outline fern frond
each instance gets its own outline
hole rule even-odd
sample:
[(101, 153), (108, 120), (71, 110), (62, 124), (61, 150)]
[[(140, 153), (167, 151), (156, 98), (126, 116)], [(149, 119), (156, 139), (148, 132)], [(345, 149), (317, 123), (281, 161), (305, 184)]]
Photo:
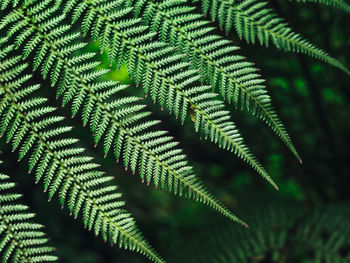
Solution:
[[(313, 251), (313, 255), (309, 256), (314, 262), (318, 260), (320, 262), (334, 262), (345, 263), (350, 261), (350, 254), (349, 250), (350, 238), (350, 228), (348, 223), (350, 218), (344, 215), (341, 208), (329, 213), (329, 208), (327, 207), (315, 209), (299, 226), (295, 234), (295, 238), (293, 241), (302, 245), (304, 249)], [(348, 207), (349, 203), (345, 205)]]
[(149, 25), (152, 32), (158, 32), (162, 41), (167, 42), (179, 49), (180, 53), (188, 54), (185, 59), (190, 62), (192, 69), (200, 69), (205, 82), (216, 88), (220, 94), (236, 107), (240, 104), (241, 107), (246, 109), (266, 122), (286, 144), (299, 160), (301, 160), (284, 126), (273, 109), (268, 95), (262, 79), (254, 65), (236, 52), (239, 48), (233, 45), (227, 40), (214, 33), (214, 29), (207, 20), (203, 19), (201, 15), (195, 12), (194, 7), (188, 6), (185, 0), (148, 1), (144, 0), (128, 0), (128, 6), (135, 6), (134, 11), (135, 17), (143, 17), (143, 22)]
[[(122, 157), (126, 168), (130, 167), (134, 173), (138, 168), (142, 180), (173, 192), (176, 194), (183, 195), (203, 203), (231, 219), (245, 225), (210, 193), (194, 173), (193, 168), (189, 165), (186, 157), (171, 136), (166, 136), (167, 132), (154, 129), (158, 121), (148, 120), (150, 113), (143, 111), (144, 105), (139, 105), (139, 98), (133, 97), (123, 97), (116, 99), (114, 97), (120, 97), (119, 91), (127, 87), (112, 81), (98, 81), (97, 78), (105, 73), (105, 70), (93, 71), (98, 62), (91, 60), (94, 54), (79, 50), (79, 55), (73, 55), (81, 46), (73, 41), (77, 39), (77, 34), (69, 33), (70, 26), (61, 24), (63, 17), (46, 16), (50, 12), (45, 8), (41, 10), (35, 10), (35, 16), (31, 15), (33, 6), (27, 5), (23, 8), (19, 8), (11, 13), (2, 20), (1, 26), (10, 28), (8, 35), (15, 39), (15, 43), (24, 50), (24, 57), (34, 54), (34, 69), (41, 67), (41, 71), (44, 77), (50, 75), (52, 85), (58, 82), (58, 94), (63, 96), (63, 105), (72, 100), (72, 111), (73, 117), (82, 108), (82, 118), (84, 125), (89, 121), (96, 145), (102, 139), (106, 156), (112, 147), (117, 160)], [(46, 33), (45, 28), (40, 24), (42, 13), (46, 18), (45, 23), (50, 25), (50, 33)], [(22, 47), (21, 43), (36, 43), (36, 47), (30, 48), (31, 52), (26, 52), (27, 46)], [(22, 25), (20, 32), (13, 30), (18, 24)], [(34, 40), (39, 36), (40, 40)], [(22, 21), (27, 21), (24, 25)]]
[(206, 86), (201, 86), (198, 72), (189, 68), (189, 63), (182, 60), (183, 54), (176, 54), (172, 47), (163, 42), (153, 40), (155, 33), (148, 32), (148, 27), (141, 24), (140, 19), (129, 19), (128, 16), (132, 10), (128, 8), (123, 8), (123, 1), (67, 1), (64, 9), (67, 13), (71, 12), (72, 21), (77, 22), (80, 18), (82, 25), (82, 30), (85, 34), (90, 33), (94, 40), (98, 40), (101, 51), (108, 49), (109, 58), (112, 64), (116, 59), (117, 67), (126, 62), (129, 73), (138, 84), (142, 84), (145, 91), (150, 94), (151, 98), (162, 106), (166, 107), (184, 122), (190, 108), (194, 113), (194, 126), (196, 131), (201, 133), (203, 137), (217, 143), (220, 147), (233, 152), (249, 164), (267, 180), (277, 188), (275, 184), (262, 166), (244, 143), (242, 137), (234, 124), (230, 119), (229, 112), (225, 110), (223, 102), (215, 99), (216, 95), (210, 91), (212, 87)]
[(349, 262), (350, 258), (349, 246), (350, 238), (349, 239), (350, 229), (348, 222), (349, 218), (345, 216), (338, 210), (330, 212), (323, 208), (317, 208), (310, 212), (298, 206), (286, 207), (281, 207), (276, 205), (272, 205), (253, 212), (247, 212), (245, 216), (249, 220), (251, 229), (238, 228), (234, 226), (224, 226), (216, 227), (191, 239), (190, 243), (196, 245), (189, 250), (184, 249), (182, 255), (176, 262), (209, 263), (237, 262), (241, 263), (262, 262), (280, 262), (286, 259), (290, 262), (311, 262), (344, 263)]
[(20, 203), (21, 195), (15, 192), (15, 183), (10, 180), (9, 176), (0, 173), (0, 254), (1, 262), (12, 262), (16, 263), (23, 262), (29, 263), (38, 262), (58, 262), (58, 258), (53, 254), (54, 248), (48, 245), (48, 239), (42, 230), (43, 226), (34, 221), (35, 214), (30, 212), (29, 207)]
[[(342, 70), (349, 74), (350, 72), (343, 64), (333, 57), (307, 40), (299, 34), (293, 31), (284, 20), (277, 15), (268, 7), (268, 3), (260, 0), (199, 0), (204, 14), (209, 14), (213, 20), (217, 20), (221, 28), (225, 30), (227, 35), (234, 27), (240, 38), (244, 38), (249, 43), (253, 43), (257, 42), (268, 47), (271, 43), (281, 50), (302, 53), (321, 60)], [(197, 0), (193, 2), (198, 2)]]
[[(345, 12), (350, 13), (350, 3), (346, 1), (342, 0), (294, 0), (294, 1), (302, 3), (311, 3), (322, 4), (334, 7)], [(293, 0), (289, 0), (291, 1)]]
[[(226, 262), (249, 263), (261, 260), (266, 260), (266, 262), (274, 262), (279, 255), (279, 251), (283, 250), (289, 241), (289, 233), (290, 229), (294, 229), (295, 225), (302, 215), (303, 210), (290, 207), (286, 209), (282, 207), (268, 206), (261, 208), (250, 209), (246, 216), (250, 222), (250, 229), (240, 229), (233, 226), (224, 225), (226, 226), (219, 225), (199, 235), (192, 237), (191, 244), (195, 244), (192, 248), (191, 252), (187, 251), (182, 252), (184, 257), (189, 257), (189, 261), (183, 260), (177, 260), (180, 262), (206, 263), (222, 263)], [(271, 252), (274, 256), (274, 260), (270, 259), (268, 255)], [(208, 237), (202, 243), (197, 240), (204, 240), (203, 236)]]
[(35, 170), (36, 181), (43, 180), (44, 190), (48, 192), (49, 200), (57, 193), (62, 206), (66, 203), (70, 212), (76, 217), (81, 213), (84, 225), (93, 230), (96, 235), (101, 235), (103, 239), (126, 249), (135, 250), (144, 255), (155, 262), (164, 262), (144, 238), (136, 226), (134, 220), (124, 207), (124, 203), (121, 199), (121, 195), (114, 184), (112, 184), (113, 177), (104, 175), (104, 173), (98, 170), (99, 165), (91, 160), (94, 159), (83, 154), (84, 150), (73, 145), (79, 140), (66, 135), (72, 128), (62, 123), (63, 117), (54, 115), (55, 108), (47, 106), (45, 98), (34, 96), (33, 92), (38, 89), (40, 85), (24, 86), (25, 81), (32, 77), (23, 73), (27, 65), (21, 62), (21, 56), (9, 57), (10, 48), (5, 48), (0, 51), (0, 58), (8, 57), (1, 61), (1, 65), (8, 64), (6, 68), (1, 70), (0, 77), (0, 135), (6, 134), (6, 141), (12, 141), (12, 148), (19, 151), (19, 160), (29, 154), (29, 172)]

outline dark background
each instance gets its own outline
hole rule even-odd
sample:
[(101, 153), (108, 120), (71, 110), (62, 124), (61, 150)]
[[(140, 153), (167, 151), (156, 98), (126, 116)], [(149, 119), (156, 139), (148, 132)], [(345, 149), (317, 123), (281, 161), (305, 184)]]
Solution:
[[(276, 191), (248, 166), (231, 153), (221, 150), (208, 141), (201, 141), (195, 133), (189, 120), (183, 126), (166, 112), (162, 112), (149, 100), (145, 100), (155, 117), (164, 121), (161, 125), (180, 141), (198, 175), (209, 189), (228, 207), (237, 214), (243, 209), (254, 209), (257, 203), (264, 205), (276, 202), (288, 204), (292, 201), (308, 208), (328, 203), (348, 201), (350, 193), (349, 189), (350, 183), (349, 169), (350, 163), (350, 76), (339, 70), (309, 57), (282, 52), (273, 47), (269, 48), (248, 45), (244, 42), (239, 42), (233, 32), (229, 38), (242, 47), (241, 54), (245, 55), (261, 69), (262, 76), (267, 79), (267, 87), (274, 106), (287, 129), (303, 161), (302, 166), (267, 126), (245, 112), (231, 110), (233, 118), (250, 147), (281, 189)], [(88, 149), (88, 153), (96, 158), (110, 174), (116, 176), (116, 183), (120, 185), (129, 210), (135, 218), (140, 228), (151, 243), (169, 262), (174, 262), (174, 255), (183, 252), (181, 248), (189, 238), (220, 224), (233, 224), (203, 205), (141, 184), (139, 177), (126, 171), (110, 157), (104, 159), (101, 147), (93, 148), (93, 141), (90, 133), (83, 129), (80, 120), (67, 120), (76, 127), (74, 132)], [(18, 190), (26, 196), (24, 202), (30, 205), (38, 215), (38, 221), (46, 226), (46, 231), (62, 262), (90, 263), (95, 262), (148, 262), (145, 258), (135, 253), (112, 248), (83, 228), (80, 220), (73, 220), (65, 209), (61, 211), (57, 198), (48, 203), (40, 185), (34, 185), (33, 175), (27, 175), (27, 166), (25, 161), (17, 163), (17, 153), (11, 153), (6, 146), (1, 158), (5, 161), (3, 171), (13, 176), (18, 183)], [(350, 67), (350, 15), (327, 6), (291, 3), (285, 0), (270, 2), (279, 14), (287, 20), (294, 29)], [(142, 89), (134, 86), (128, 78), (127, 71), (123, 67), (119, 72), (113, 71), (107, 76), (130, 84), (130, 93), (142, 95)], [(51, 98), (51, 102), (57, 105), (54, 88), (47, 88), (41, 91)], [(69, 108), (60, 110), (62, 115), (70, 116)], [(103, 53), (104, 66), (108, 66), (106, 55)], [(88, 48), (97, 51), (96, 47), (92, 44)], [(36, 82), (41, 82), (39, 76)]]

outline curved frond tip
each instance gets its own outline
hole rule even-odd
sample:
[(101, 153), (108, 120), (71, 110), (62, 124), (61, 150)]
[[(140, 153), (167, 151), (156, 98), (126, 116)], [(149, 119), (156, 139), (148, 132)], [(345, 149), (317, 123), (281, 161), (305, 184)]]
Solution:
[[(253, 43), (257, 42), (268, 47), (271, 43), (281, 50), (302, 53), (312, 57), (316, 58), (342, 70), (350, 75), (349, 69), (336, 59), (323, 50), (319, 48), (294, 31), (285, 21), (274, 13), (272, 9), (268, 7), (268, 3), (261, 0), (241, 0), (237, 1), (227, 0), (200, 0), (202, 8), (204, 14), (209, 14), (213, 20), (217, 20), (221, 28), (228, 34), (234, 28), (241, 39), (242, 37), (249, 43)], [(196, 0), (191, 0), (194, 2), (199, 2)]]
[(134, 18), (143, 17), (144, 24), (148, 25), (153, 33), (158, 33), (162, 41), (170, 43), (181, 54), (186, 54), (185, 59), (193, 70), (199, 69), (202, 77), (200, 81), (212, 86), (230, 103), (232, 102), (236, 108), (239, 107), (248, 111), (252, 114), (263, 120), (282, 140), (289, 148), (294, 155), (300, 160), (300, 157), (295, 148), (283, 124), (279, 119), (271, 104), (270, 96), (268, 95), (264, 84), (265, 80), (261, 78), (257, 68), (244, 57), (238, 54), (239, 47), (235, 46), (228, 40), (223, 38), (214, 32), (214, 28), (209, 21), (203, 19), (202, 15), (195, 12), (195, 8), (188, 5), (186, 0), (168, 0), (160, 1), (128, 0), (128, 6), (134, 7)]

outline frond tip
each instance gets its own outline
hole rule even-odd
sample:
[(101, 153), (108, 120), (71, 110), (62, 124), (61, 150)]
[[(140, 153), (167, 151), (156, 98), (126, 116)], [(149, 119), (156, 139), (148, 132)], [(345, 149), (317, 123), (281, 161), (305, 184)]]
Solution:
[(265, 80), (261, 78), (257, 68), (244, 57), (238, 54), (239, 47), (233, 45), (230, 41), (215, 33), (214, 28), (209, 21), (203, 18), (203, 16), (195, 11), (194, 7), (187, 5), (186, 0), (164, 0), (162, 1), (128, 0), (128, 6), (135, 6), (134, 14), (135, 18), (142, 16), (145, 24), (149, 26), (150, 30), (154, 33), (158, 32), (162, 41), (170, 43), (180, 53), (187, 54), (184, 59), (190, 63), (190, 67), (194, 70), (199, 69), (203, 77), (201, 81), (208, 85), (210, 85), (226, 99), (236, 108), (239, 107), (246, 110), (264, 121), (282, 140), (296, 157), (301, 160), (283, 124), (280, 120), (271, 103), (271, 99), (264, 84)]
[(43, 262), (58, 262), (58, 258), (53, 254), (54, 248), (48, 245), (48, 239), (42, 230), (43, 226), (34, 221), (35, 214), (28, 212), (29, 208), (20, 202), (21, 195), (14, 192), (15, 183), (13, 183), (7, 175), (0, 173), (0, 257), (3, 263), (9, 262), (18, 263), (22, 262), (26, 263)]
[[(326, 52), (310, 42), (296, 32), (281, 18), (270, 9), (267, 2), (260, 0), (241, 0), (237, 1), (227, 0), (201, 0), (202, 9), (205, 14), (209, 13), (213, 20), (217, 20), (221, 28), (225, 30), (227, 35), (234, 27), (240, 38), (244, 38), (249, 43), (253, 43), (257, 42), (268, 47), (271, 43), (281, 50), (302, 53), (318, 59), (342, 70), (350, 75), (349, 69), (336, 59), (332, 57)], [(194, 2), (198, 2), (198, 0), (191, 0)]]

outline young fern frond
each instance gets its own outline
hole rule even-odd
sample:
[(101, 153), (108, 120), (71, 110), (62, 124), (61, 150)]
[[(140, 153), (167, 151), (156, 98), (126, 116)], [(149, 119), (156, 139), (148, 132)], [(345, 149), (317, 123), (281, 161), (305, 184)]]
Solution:
[(334, 7), (345, 12), (350, 13), (350, 3), (346, 1), (340, 0), (292, 0), (294, 1), (304, 3), (311, 3), (322, 4)]
[(0, 128), (0, 135), (5, 135), (8, 142), (12, 141), (12, 148), (19, 151), (19, 160), (29, 154), (29, 172), (35, 170), (35, 181), (43, 180), (44, 190), (48, 192), (49, 201), (57, 192), (61, 206), (67, 204), (69, 210), (76, 218), (81, 212), (84, 225), (94, 231), (95, 235), (101, 235), (103, 239), (124, 248), (137, 251), (155, 262), (164, 262), (147, 242), (136, 226), (134, 220), (124, 207), (125, 202), (121, 200), (121, 194), (112, 182), (113, 177), (104, 175), (102, 171), (98, 170), (99, 165), (92, 161), (92, 157), (83, 154), (84, 149), (74, 146), (78, 140), (67, 135), (72, 128), (62, 123), (63, 117), (53, 114), (55, 108), (46, 105), (47, 99), (33, 95), (40, 85), (25, 86), (25, 82), (32, 76), (22, 74), (27, 65), (21, 62), (21, 56), (10, 57), (9, 53), (13, 46), (8, 46), (0, 51), (1, 64), (0, 83), (0, 115), (1, 119)]
[[(59, 83), (58, 94), (63, 95), (63, 105), (72, 100), (72, 113), (74, 117), (81, 107), (83, 124), (89, 122), (96, 145), (102, 139), (104, 144), (104, 151), (106, 155), (112, 147), (117, 160), (122, 157), (126, 168), (130, 167), (133, 172), (139, 170), (142, 181), (153, 182), (156, 187), (164, 188), (177, 194), (186, 196), (205, 204), (234, 221), (245, 224), (233, 214), (211, 194), (197, 177), (182, 151), (172, 137), (166, 135), (167, 131), (153, 130), (158, 121), (148, 120), (150, 113), (143, 111), (144, 105), (139, 104), (139, 98), (133, 97), (120, 97), (119, 92), (127, 86), (111, 81), (98, 81), (97, 78), (105, 73), (105, 70), (92, 71), (99, 63), (91, 59), (95, 55), (78, 49), (82, 46), (74, 42), (78, 38), (77, 34), (71, 34), (69, 25), (62, 24), (63, 16), (57, 18), (52, 10), (45, 7), (39, 9), (27, 4), (22, 8), (17, 8), (2, 19), (1, 27), (9, 27), (8, 36), (15, 40), (17, 47), (23, 49), (25, 58), (34, 53), (34, 69), (41, 67), (41, 71), (44, 77), (50, 75), (52, 85)], [(24, 43), (36, 43), (35, 48), (24, 44)], [(40, 23), (42, 16), (45, 16), (45, 24)], [(79, 51), (80, 55), (74, 55), (74, 51)], [(46, 33), (48, 26), (51, 33)], [(35, 9), (35, 15), (31, 15)]]
[(159, 32), (160, 39), (178, 48), (181, 53), (187, 54), (185, 59), (191, 63), (191, 68), (195, 69), (199, 68), (206, 83), (214, 87), (219, 93), (236, 107), (240, 104), (240, 107), (246, 109), (266, 122), (286, 144), (300, 161), (300, 158), (285, 128), (272, 107), (269, 96), (264, 85), (264, 81), (260, 76), (257, 70), (252, 63), (247, 61), (243, 56), (236, 54), (239, 48), (231, 44), (231, 42), (214, 33), (214, 29), (207, 20), (203, 19), (201, 15), (195, 12), (194, 7), (188, 6), (185, 0), (166, 0), (162, 1), (132, 0), (128, 0), (128, 6), (134, 6), (134, 16), (138, 17), (142, 16), (145, 24), (149, 25), (152, 32)]
[(48, 245), (48, 239), (42, 230), (43, 226), (34, 221), (35, 214), (29, 211), (29, 207), (21, 203), (21, 194), (16, 193), (15, 189), (15, 184), (7, 175), (0, 173), (0, 254), (1, 262), (25, 263), (46, 262), (58, 262), (58, 258), (53, 254), (54, 248)]
[(94, 41), (99, 40), (99, 45), (102, 52), (108, 48), (109, 59), (112, 65), (116, 59), (118, 69), (123, 62), (127, 64), (128, 71), (137, 84), (142, 84), (145, 92), (150, 94), (151, 98), (162, 106), (165, 106), (184, 122), (190, 108), (194, 113), (194, 129), (204, 137), (216, 143), (221, 147), (234, 153), (248, 163), (267, 180), (277, 188), (273, 181), (245, 144), (235, 125), (230, 119), (229, 112), (224, 109), (224, 105), (222, 101), (215, 99), (216, 95), (211, 92), (211, 87), (201, 85), (198, 72), (189, 68), (189, 63), (182, 60), (183, 54), (176, 54), (173, 48), (165, 43), (153, 39), (157, 34), (148, 31), (148, 27), (141, 24), (140, 19), (130, 19), (128, 16), (132, 9), (123, 7), (123, 1), (113, 1), (75, 0), (66, 2), (65, 10), (75, 23), (80, 19), (82, 24), (82, 30), (84, 34), (90, 33)]
[(342, 70), (349, 74), (350, 72), (342, 63), (304, 38), (299, 34), (293, 31), (284, 20), (276, 15), (268, 6), (267, 2), (260, 0), (192, 0), (192, 2), (201, 2), (202, 9), (204, 14), (209, 14), (213, 20), (217, 20), (221, 28), (225, 30), (227, 35), (234, 27), (240, 38), (244, 38), (249, 43), (253, 43), (257, 42), (268, 47), (271, 42), (278, 48), (282, 50), (287, 51), (302, 53), (321, 60)]

